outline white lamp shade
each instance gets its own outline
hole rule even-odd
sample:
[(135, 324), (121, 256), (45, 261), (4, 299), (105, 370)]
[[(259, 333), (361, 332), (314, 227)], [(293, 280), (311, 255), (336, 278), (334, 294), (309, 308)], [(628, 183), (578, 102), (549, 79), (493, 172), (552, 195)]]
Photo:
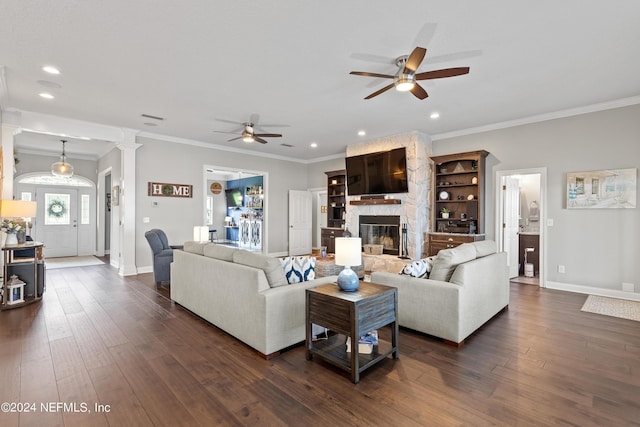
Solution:
[(343, 266), (357, 266), (361, 265), (361, 253), (362, 249), (361, 238), (357, 237), (340, 237), (335, 239), (335, 264)]
[(37, 203), (32, 201), (14, 200), (0, 200), (0, 217), (5, 218), (31, 218), (36, 217)]
[(209, 227), (205, 226), (196, 226), (194, 227), (193, 236), (193, 240), (196, 241), (201, 242), (205, 242), (209, 240)]

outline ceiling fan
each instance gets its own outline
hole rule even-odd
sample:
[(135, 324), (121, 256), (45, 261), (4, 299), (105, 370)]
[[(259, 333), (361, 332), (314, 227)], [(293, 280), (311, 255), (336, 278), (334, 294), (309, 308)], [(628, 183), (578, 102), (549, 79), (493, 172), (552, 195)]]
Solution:
[(395, 63), (398, 68), (397, 72), (393, 75), (365, 72), (353, 71), (349, 73), (353, 75), (393, 79), (394, 82), (371, 94), (363, 99), (370, 99), (381, 94), (394, 87), (399, 91), (409, 91), (416, 97), (422, 100), (429, 96), (427, 93), (416, 81), (444, 78), (462, 75), (469, 73), (469, 67), (457, 67), (424, 72), (416, 74), (417, 70), (421, 64), (426, 54), (426, 49), (418, 46), (412, 51), (410, 55), (404, 55), (397, 58)]
[(241, 123), (244, 127), (234, 132), (215, 131), (215, 132), (222, 133), (237, 134), (238, 131), (242, 130), (242, 133), (238, 137), (228, 140), (229, 142), (241, 139), (246, 142), (253, 142), (255, 141), (264, 144), (269, 142), (262, 138), (281, 137), (283, 136), (281, 134), (269, 133), (255, 133), (254, 127), (254, 123), (250, 122)]

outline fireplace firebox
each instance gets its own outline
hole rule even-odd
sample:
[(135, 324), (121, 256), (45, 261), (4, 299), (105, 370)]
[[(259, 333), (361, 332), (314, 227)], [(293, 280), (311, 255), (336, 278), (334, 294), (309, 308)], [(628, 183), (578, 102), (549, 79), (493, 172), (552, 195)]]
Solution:
[(383, 254), (399, 255), (400, 247), (400, 216), (378, 215), (359, 215), (359, 234), (363, 244), (372, 244), (383, 245)]

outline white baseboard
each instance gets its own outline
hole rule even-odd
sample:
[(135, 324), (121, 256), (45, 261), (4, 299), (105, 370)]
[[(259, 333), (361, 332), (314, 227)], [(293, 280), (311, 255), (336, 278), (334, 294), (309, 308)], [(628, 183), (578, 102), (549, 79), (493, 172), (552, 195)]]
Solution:
[(145, 266), (143, 267), (138, 267), (137, 269), (137, 273), (139, 274), (148, 273), (152, 273), (153, 271), (153, 266)]
[(546, 281), (546, 288), (551, 289), (573, 292), (577, 293), (595, 295), (607, 297), (623, 299), (636, 301), (640, 301), (640, 294), (633, 292), (627, 292), (620, 290), (599, 288), (580, 285), (570, 284), (550, 281)]

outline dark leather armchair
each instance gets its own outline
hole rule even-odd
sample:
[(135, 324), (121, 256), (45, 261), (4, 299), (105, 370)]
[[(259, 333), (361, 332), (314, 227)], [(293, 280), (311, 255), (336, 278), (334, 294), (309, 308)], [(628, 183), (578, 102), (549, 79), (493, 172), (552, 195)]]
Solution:
[(176, 245), (172, 246), (168, 244), (168, 239), (164, 231), (159, 229), (152, 229), (144, 233), (153, 253), (153, 273), (157, 288), (164, 282), (170, 282), (170, 265), (173, 260), (173, 249), (183, 249), (182, 245), (178, 246)]

